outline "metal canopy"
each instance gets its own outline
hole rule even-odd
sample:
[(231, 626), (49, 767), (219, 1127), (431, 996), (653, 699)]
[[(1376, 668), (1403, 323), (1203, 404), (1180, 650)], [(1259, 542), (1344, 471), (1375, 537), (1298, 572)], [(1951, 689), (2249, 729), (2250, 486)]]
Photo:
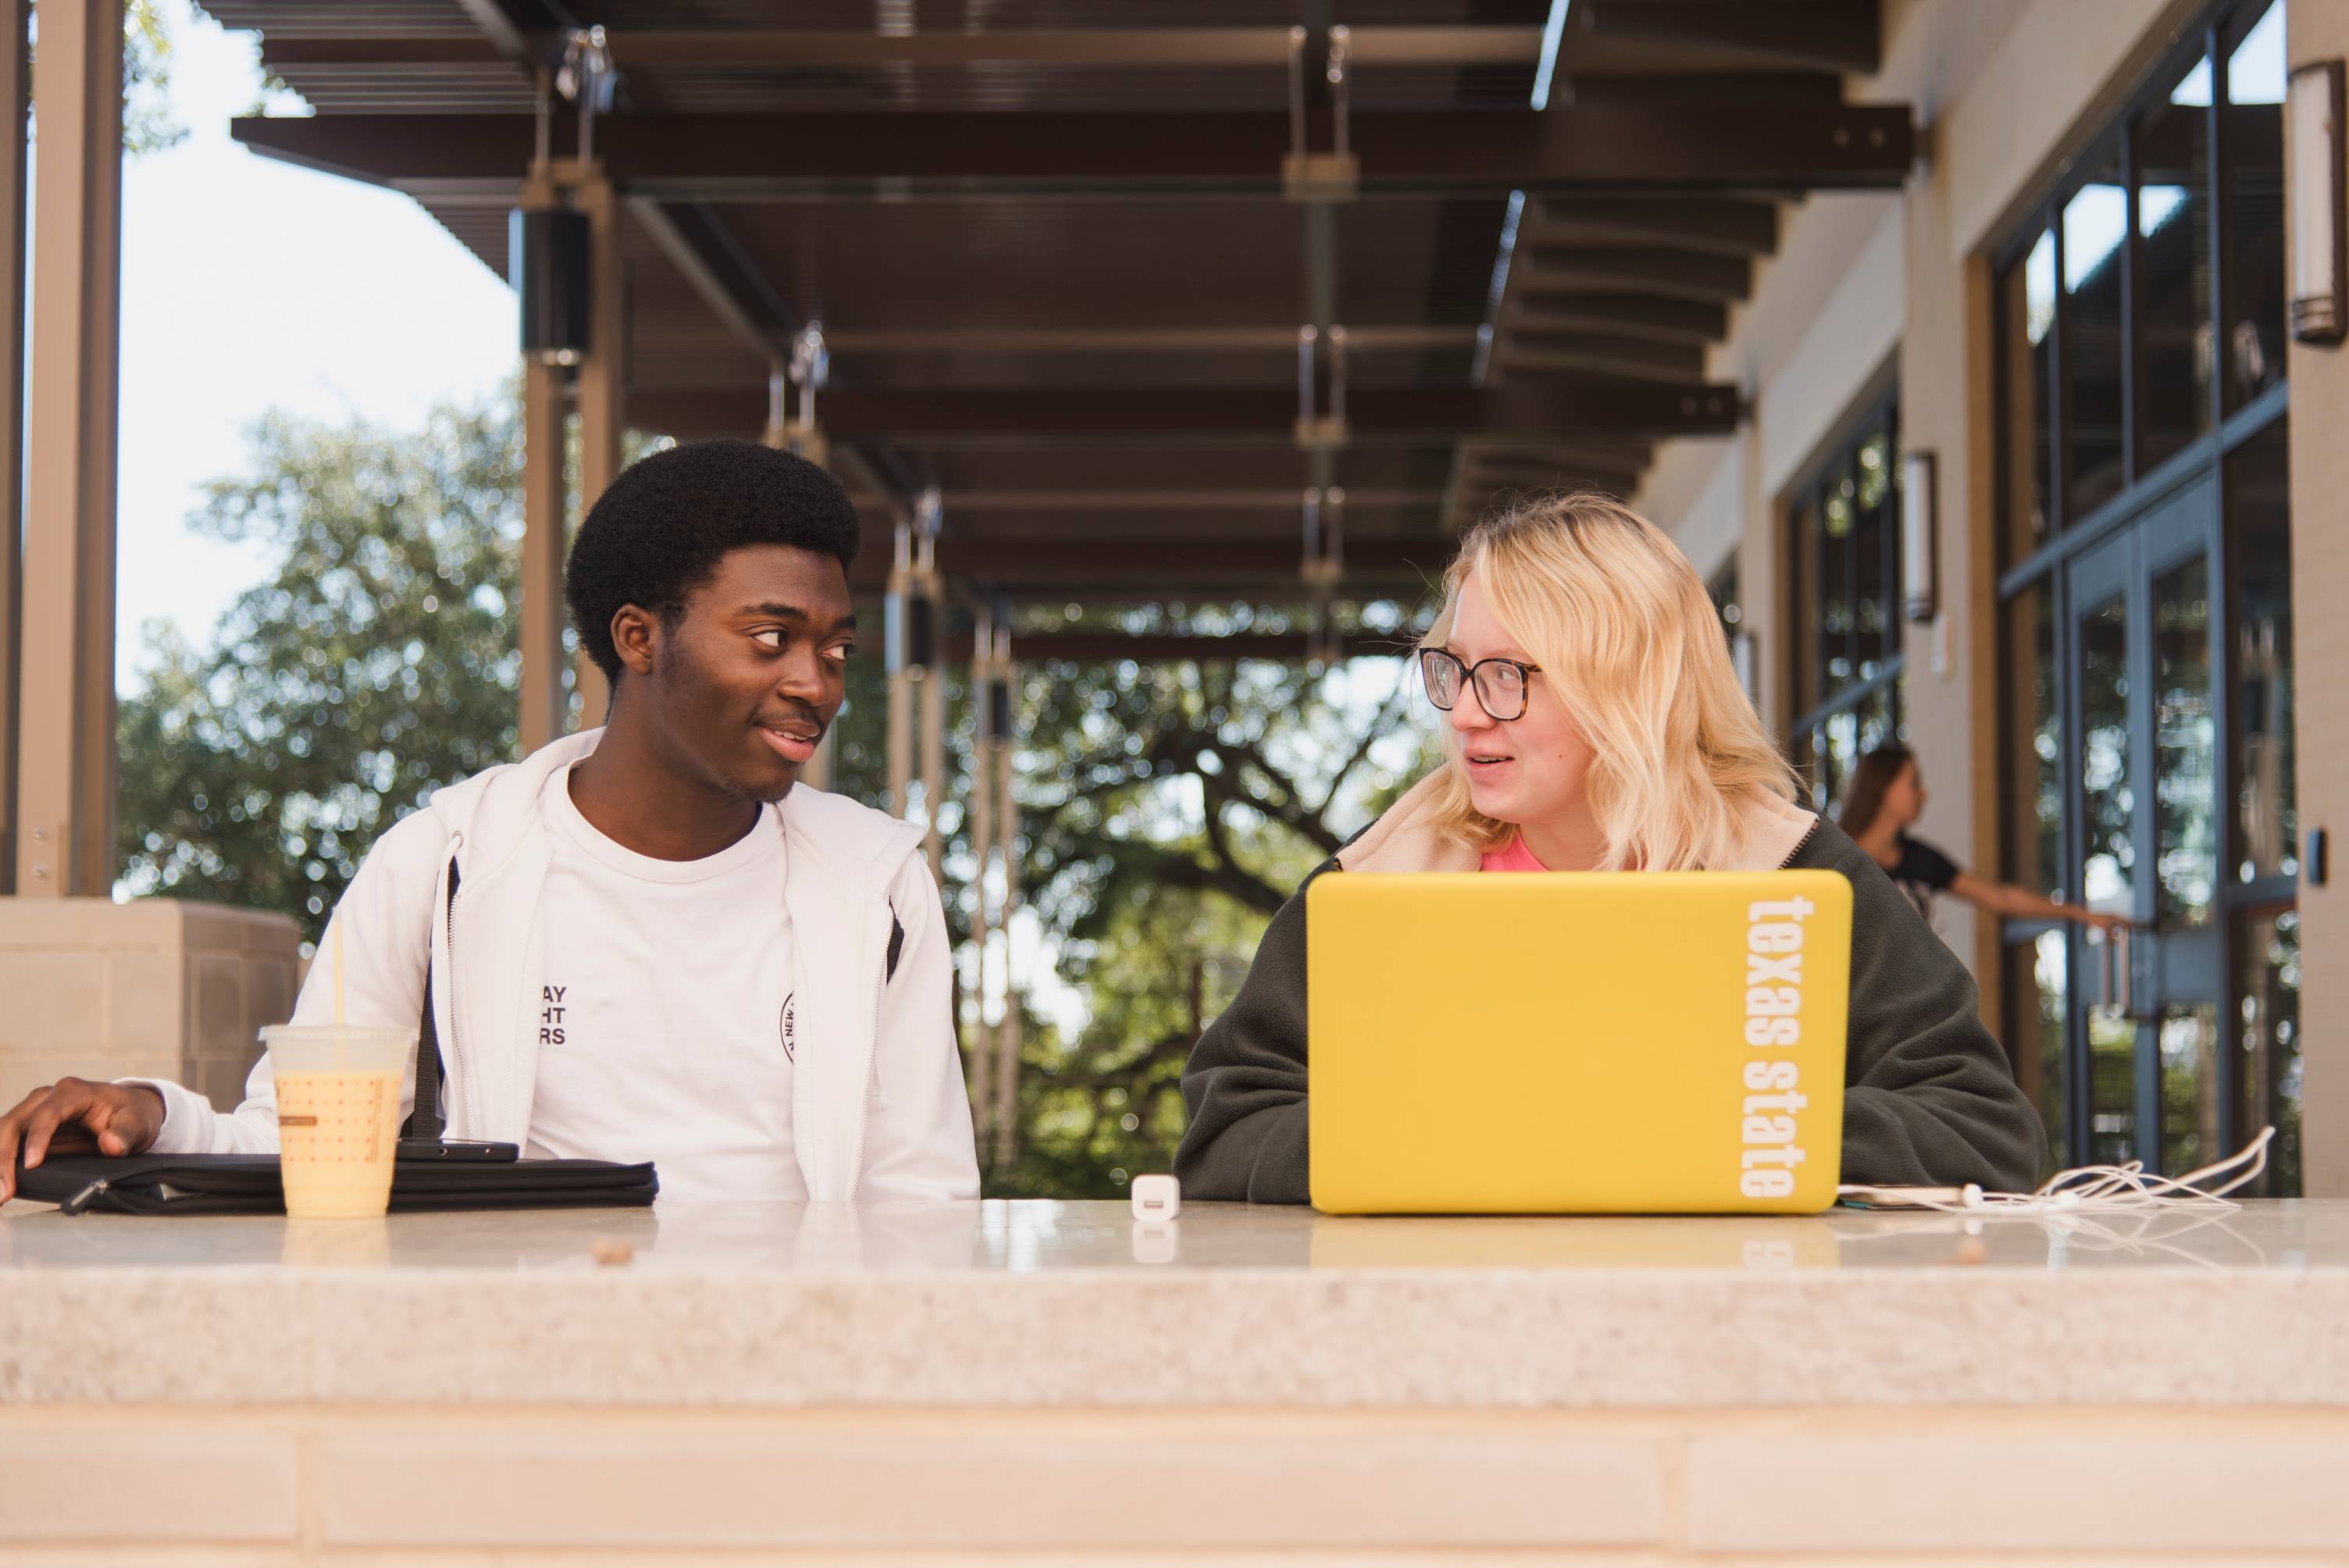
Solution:
[[(1509, 492), (1560, 485), (1635, 489), (1657, 439), (1731, 432), (1744, 409), (1706, 362), (1777, 237), (1781, 206), (1816, 190), (1898, 189), (1914, 150), (1906, 107), (1845, 102), (1844, 76), (1873, 71), (1881, 45), (1877, 0), (1572, 0), (1538, 109), (1549, 0), (206, 0), (224, 25), (261, 30), (263, 62), (312, 105), (314, 118), (237, 121), (236, 136), (256, 152), (409, 191), (492, 267), (505, 267), (506, 217), (536, 149), (536, 78), (561, 58), (564, 28), (599, 24), (623, 76), (617, 105), (595, 124), (595, 156), (623, 198), (628, 421), (682, 438), (762, 430), (771, 373), (806, 323), (821, 321), (833, 368), (816, 410), (842, 473), (877, 524), (935, 485), (946, 508), (939, 568), (986, 594), (1129, 599), (1135, 591), (1299, 598), (1308, 488), (1344, 489), (1343, 589), (1414, 593), (1439, 572), (1459, 525)], [(1283, 155), (1335, 150), (1340, 123), (1359, 176), (1330, 202), (1293, 200)], [(1307, 28), (1304, 111), (1292, 116), (1291, 28)], [(550, 151), (570, 156), (576, 115), (558, 103)], [(886, 576), (887, 529), (878, 527), (860, 587)], [(1327, 85), (1335, 23), (1343, 24), (1344, 90)], [(1299, 336), (1315, 335), (1303, 407)]]

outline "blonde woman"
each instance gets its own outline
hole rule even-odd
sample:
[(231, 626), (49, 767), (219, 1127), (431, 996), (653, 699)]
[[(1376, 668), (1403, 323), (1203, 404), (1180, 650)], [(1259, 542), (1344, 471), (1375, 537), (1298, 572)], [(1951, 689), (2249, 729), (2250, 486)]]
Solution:
[[(1973, 982), (1871, 859), (1834, 825), (1795, 805), (1795, 781), (1735, 679), (1705, 588), (1681, 552), (1651, 523), (1606, 498), (1580, 495), (1535, 501), (1475, 527), (1445, 575), (1444, 605), (1417, 655), (1427, 696), (1446, 717), (1446, 760), (1317, 872), (1834, 869), (1853, 882), (1855, 896), (1843, 1170), (1845, 1181), (2032, 1187), (2045, 1147), (2038, 1119), (1980, 1016)], [(1301, 888), (1273, 918), (1238, 997), (1198, 1040), (1182, 1082), (1191, 1121), (1175, 1162), (1187, 1197), (1291, 1203), (1308, 1201), (1305, 898)], [(1475, 985), (1474, 969), (1448, 964), (1427, 974), (1432, 986)], [(1474, 1070), (1462, 1057), (1429, 1041), (1429, 1072)]]

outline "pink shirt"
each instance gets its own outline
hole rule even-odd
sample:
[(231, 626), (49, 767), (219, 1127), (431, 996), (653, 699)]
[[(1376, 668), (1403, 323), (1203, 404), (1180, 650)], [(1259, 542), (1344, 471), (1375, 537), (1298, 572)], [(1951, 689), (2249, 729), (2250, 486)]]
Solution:
[(1514, 835), (1499, 849), (1485, 852), (1480, 858), (1480, 872), (1544, 872), (1548, 869), (1539, 862), (1526, 846), (1522, 835)]

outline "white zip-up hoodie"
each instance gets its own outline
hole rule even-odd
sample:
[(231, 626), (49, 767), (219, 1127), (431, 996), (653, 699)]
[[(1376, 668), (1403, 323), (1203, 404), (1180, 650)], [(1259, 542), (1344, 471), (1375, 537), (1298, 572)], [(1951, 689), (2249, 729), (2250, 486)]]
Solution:
[[(801, 1047), (792, 1077), (794, 1149), (811, 1200), (977, 1197), (978, 1180), (969, 1109), (951, 1017), (950, 955), (939, 892), (920, 851), (919, 828), (802, 784), (780, 804), (788, 869), (782, 888), (797, 953)], [(347, 1017), (353, 1025), (417, 1026), (429, 965), (435, 1020), (448, 1076), (443, 1109), (450, 1138), (526, 1143), (535, 1084), (544, 923), (541, 900), (551, 853), (539, 799), (550, 776), (595, 749), (601, 730), (568, 737), (444, 789), (379, 838), (336, 906), (326, 939), (342, 928)], [(265, 1055), (249, 1077), (245, 1102), (226, 1115), (179, 1084), (150, 1079), (167, 1108), (154, 1152), (269, 1152), (278, 1146), (272, 1066)], [(296, 1024), (333, 1021), (333, 982), (325, 943), (294, 1010)], [(886, 966), (893, 929), (904, 933), (894, 976)], [(403, 1090), (402, 1118), (413, 1103), (413, 1068)]]

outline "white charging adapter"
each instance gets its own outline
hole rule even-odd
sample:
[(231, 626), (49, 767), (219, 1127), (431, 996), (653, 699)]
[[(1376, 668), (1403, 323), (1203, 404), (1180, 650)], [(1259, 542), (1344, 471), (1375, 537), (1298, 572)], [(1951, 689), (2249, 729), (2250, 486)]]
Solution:
[(1180, 1212), (1180, 1188), (1178, 1180), (1171, 1174), (1143, 1174), (1133, 1179), (1130, 1196), (1133, 1215), (1138, 1220), (1165, 1221), (1174, 1219)]

